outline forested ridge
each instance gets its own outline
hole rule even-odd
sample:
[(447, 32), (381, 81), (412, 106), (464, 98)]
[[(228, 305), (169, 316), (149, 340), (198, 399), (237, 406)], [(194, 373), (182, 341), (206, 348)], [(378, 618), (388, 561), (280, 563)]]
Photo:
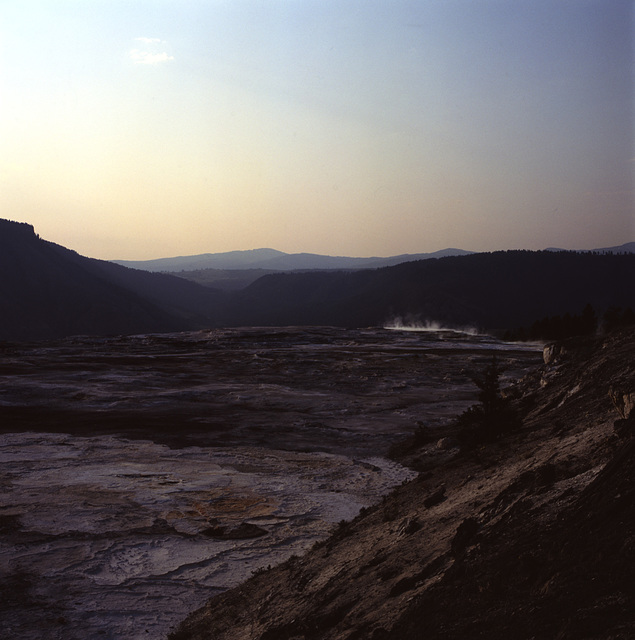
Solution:
[(404, 324), (434, 322), (453, 327), (471, 327), (521, 340), (560, 337), (588, 326), (593, 314), (596, 326), (629, 322), (635, 305), (635, 254), (583, 253), (564, 251), (504, 251), (427, 259), (377, 269), (286, 272), (266, 275), (239, 291), (218, 291), (172, 275), (151, 273), (81, 256), (75, 252), (39, 238), (31, 225), (0, 221), (0, 340), (45, 339), (78, 334), (107, 335), (188, 330), (230, 326), (251, 326), (328, 325), (342, 327), (383, 326), (399, 318)]

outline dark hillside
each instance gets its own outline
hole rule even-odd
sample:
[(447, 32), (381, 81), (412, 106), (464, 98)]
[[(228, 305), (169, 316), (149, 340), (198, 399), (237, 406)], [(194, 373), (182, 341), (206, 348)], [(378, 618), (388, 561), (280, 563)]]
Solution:
[[(31, 225), (0, 220), (0, 340), (45, 339), (77, 334), (108, 334), (175, 331), (191, 328), (196, 324), (196, 314), (210, 310), (211, 304), (205, 309), (202, 301), (210, 301), (214, 294), (192, 283), (188, 283), (177, 278), (128, 270), (111, 264), (85, 258), (74, 252), (39, 238)], [(193, 289), (200, 291), (198, 298), (183, 293)]]
[(289, 273), (265, 276), (237, 294), (232, 319), (237, 324), (329, 324), (339, 326), (361, 326), (380, 325), (398, 316), (404, 320), (421, 321), (430, 320), (456, 326), (470, 325), (489, 330), (498, 330), (527, 325), (547, 315), (580, 312), (589, 302), (600, 315), (611, 306), (635, 307), (635, 254), (602, 255), (590, 253), (510, 251), (440, 258), (402, 264), (382, 269), (352, 272)]
[(53, 245), (60, 254), (87, 272), (138, 295), (183, 322), (186, 328), (207, 326), (216, 322), (224, 297), (221, 293), (173, 275), (155, 273), (127, 268), (111, 262), (83, 257), (76, 253), (58, 245)]
[(171, 275), (131, 269), (109, 262), (87, 258), (61, 246), (40, 239), (30, 225), (0, 220), (0, 339), (42, 339), (78, 334), (120, 334), (173, 331), (222, 326), (250, 326), (329, 325), (341, 327), (381, 326), (398, 317), (405, 322), (435, 321), (449, 326), (471, 326), (491, 332), (529, 326), (546, 317), (561, 314), (579, 314), (589, 303), (600, 318), (608, 308), (635, 308), (635, 254), (510, 251), (428, 259), (381, 268), (352, 271), (326, 270), (265, 275), (240, 291), (220, 291)]

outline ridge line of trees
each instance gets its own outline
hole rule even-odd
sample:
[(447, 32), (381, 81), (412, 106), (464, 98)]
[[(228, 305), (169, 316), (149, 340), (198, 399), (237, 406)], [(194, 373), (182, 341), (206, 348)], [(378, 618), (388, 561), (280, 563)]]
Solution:
[(635, 325), (635, 313), (632, 308), (609, 307), (599, 320), (592, 305), (588, 303), (580, 314), (574, 314), (566, 313), (562, 315), (548, 316), (536, 321), (528, 328), (522, 327), (504, 332), (502, 338), (509, 341), (548, 340), (561, 340), (576, 336), (595, 335), (599, 330), (609, 332), (622, 327)]

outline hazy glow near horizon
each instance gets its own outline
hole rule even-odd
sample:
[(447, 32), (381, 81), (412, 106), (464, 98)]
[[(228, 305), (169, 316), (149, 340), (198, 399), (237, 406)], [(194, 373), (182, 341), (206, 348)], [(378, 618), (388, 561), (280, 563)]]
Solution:
[(476, 251), (515, 248), (589, 248), (617, 245), (635, 239), (633, 212), (633, 3), (627, 0), (329, 0), (23, 0), (0, 4), (0, 217), (33, 223), (39, 235), (89, 256), (111, 259), (140, 259), (268, 247), (286, 251), (369, 257), (433, 251), (452, 246)]

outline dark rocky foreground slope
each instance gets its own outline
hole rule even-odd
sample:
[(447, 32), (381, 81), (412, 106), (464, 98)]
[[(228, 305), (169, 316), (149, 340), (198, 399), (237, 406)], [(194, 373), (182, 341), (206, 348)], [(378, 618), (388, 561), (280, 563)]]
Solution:
[(498, 441), (461, 453), (449, 441), (429, 442), (407, 452), (408, 459), (415, 462), (421, 474), (351, 522), (341, 524), (335, 534), (302, 557), (292, 559), (219, 596), (189, 617), (171, 636), (172, 640), (231, 639), (276, 640), (462, 638), (514, 639), (635, 638), (635, 593), (633, 582), (635, 563), (635, 443), (634, 434), (635, 370), (635, 334), (631, 329), (599, 340), (567, 345), (540, 370), (524, 379), (513, 393), (513, 404), (524, 420), (521, 428)]

